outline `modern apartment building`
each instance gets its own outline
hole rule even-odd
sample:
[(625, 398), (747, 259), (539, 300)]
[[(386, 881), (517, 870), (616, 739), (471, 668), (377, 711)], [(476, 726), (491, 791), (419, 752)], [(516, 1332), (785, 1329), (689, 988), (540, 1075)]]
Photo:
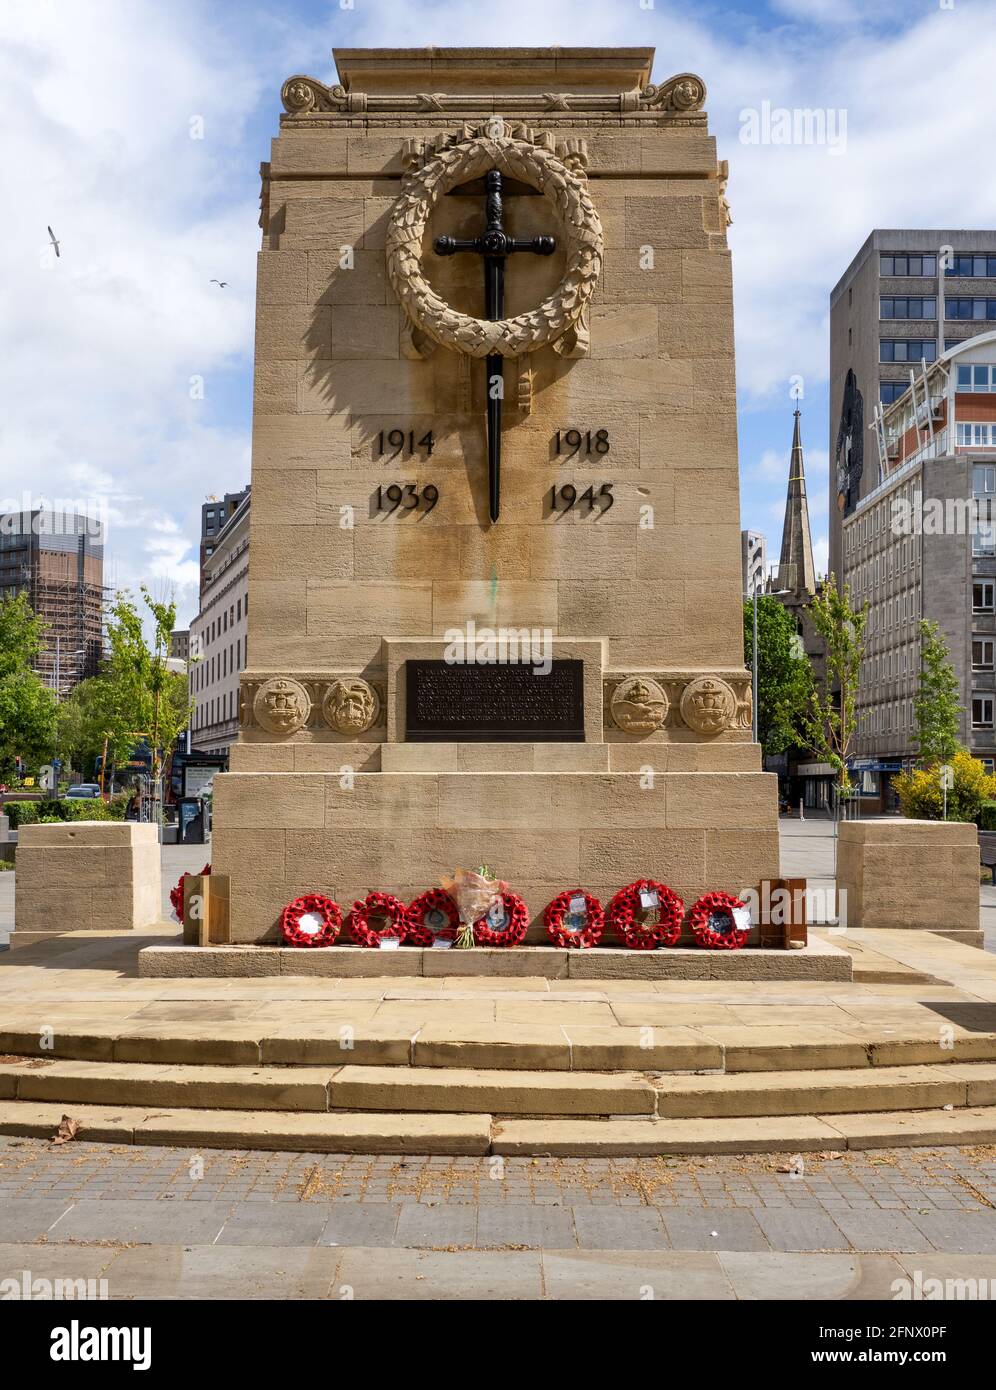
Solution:
[(766, 538), (762, 533), (744, 529), (741, 533), (741, 554), (743, 594), (748, 597), (764, 590), (767, 577)]
[(0, 514), (0, 601), (24, 592), (32, 609), (45, 625), (41, 651), (34, 666), (42, 679), (64, 699), (80, 681), (97, 674), (102, 652), (103, 611), (105, 594), (103, 582), (104, 529), (101, 522), (75, 510), (39, 509)]
[(866, 656), (860, 679), (855, 763), (864, 795), (883, 809), (891, 807), (891, 777), (916, 757), (913, 705), (920, 669), (919, 620), (936, 621), (948, 645), (962, 693), (961, 741), (992, 768), (996, 762), (996, 520), (996, 329), (968, 339), (943, 352), (896, 401), (884, 407), (884, 417), (867, 442), (868, 474), (877, 480), (843, 516), (841, 528), (842, 575), (849, 583), (855, 604), (869, 603)]
[[(239, 674), (247, 662), (248, 571), (250, 491), (247, 487), (242, 494), (226, 494), (225, 503), (237, 495), (239, 504), (225, 515), (222, 524), (202, 533), (201, 598), (199, 613), (190, 626), (188, 667), (189, 689), (195, 705), (190, 734), (191, 749), (200, 753), (226, 754), (237, 736), (239, 724)], [(224, 504), (207, 504), (218, 508)]]
[(909, 388), (910, 374), (924, 359), (929, 365), (958, 344), (996, 324), (996, 231), (936, 230), (873, 230), (831, 293), (830, 478), (830, 570), (840, 578), (842, 526), (863, 498), (880, 484), (881, 474), (871, 429), (878, 404), (888, 408)]

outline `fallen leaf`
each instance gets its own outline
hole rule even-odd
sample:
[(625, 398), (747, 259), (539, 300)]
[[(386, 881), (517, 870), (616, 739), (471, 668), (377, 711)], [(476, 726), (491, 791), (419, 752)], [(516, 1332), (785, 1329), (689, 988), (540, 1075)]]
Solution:
[(56, 1134), (52, 1136), (52, 1143), (56, 1145), (64, 1144), (75, 1139), (81, 1129), (81, 1122), (64, 1114)]

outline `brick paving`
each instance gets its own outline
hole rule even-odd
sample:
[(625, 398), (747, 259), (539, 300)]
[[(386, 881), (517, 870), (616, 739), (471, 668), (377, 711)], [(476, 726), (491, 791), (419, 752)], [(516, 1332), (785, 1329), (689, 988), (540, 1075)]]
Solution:
[(722, 1250), (803, 1252), (918, 1251), (996, 1253), (996, 1146), (847, 1152), (839, 1157), (806, 1155), (799, 1173), (778, 1171), (792, 1164), (792, 1155), (602, 1159), (348, 1156), (109, 1146), (77, 1141), (60, 1147), (29, 1139), (0, 1138), (0, 1241), (234, 1244), (264, 1246), (351, 1245), (440, 1249)]

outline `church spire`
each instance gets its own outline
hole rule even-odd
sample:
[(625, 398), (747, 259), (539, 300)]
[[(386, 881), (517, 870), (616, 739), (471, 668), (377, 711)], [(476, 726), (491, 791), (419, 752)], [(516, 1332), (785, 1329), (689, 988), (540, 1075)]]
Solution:
[(794, 431), (789, 473), (788, 487), (779, 565), (779, 585), (796, 593), (816, 593), (816, 579), (811, 537), (801, 434), (801, 415), (798, 407), (794, 414)]

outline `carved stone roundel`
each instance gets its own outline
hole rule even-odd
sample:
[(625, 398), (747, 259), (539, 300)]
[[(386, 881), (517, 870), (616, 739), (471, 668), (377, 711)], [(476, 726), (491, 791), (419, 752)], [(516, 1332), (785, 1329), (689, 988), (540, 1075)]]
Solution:
[(613, 692), (611, 700), (611, 714), (616, 725), (626, 733), (636, 734), (651, 733), (662, 727), (667, 717), (670, 702), (665, 691), (657, 682), (645, 677), (633, 677), (619, 683)]
[(719, 677), (703, 676), (692, 680), (685, 688), (681, 695), (680, 710), (684, 722), (695, 731), (707, 735), (714, 735), (732, 726), (737, 708), (736, 696), (731, 686)]
[(269, 732), (286, 736), (303, 727), (309, 717), (311, 709), (311, 700), (305, 688), (298, 681), (284, 677), (275, 677), (265, 681), (258, 689), (253, 700), (253, 713), (258, 724)]
[[(588, 305), (601, 269), (603, 245), (602, 228), (584, 179), (571, 172), (553, 153), (528, 141), (504, 136), (477, 136), (451, 144), (406, 177), (392, 211), (387, 236), (387, 265), (390, 281), (410, 320), (436, 342), (477, 358), (490, 354), (517, 357), (556, 341), (574, 326)], [(442, 300), (423, 275), (421, 261), (423, 242), (433, 208), (447, 191), (494, 168), (541, 191), (557, 210), (567, 240), (566, 274), (555, 292), (533, 311), (492, 323), (457, 311)]]
[(358, 678), (336, 679), (329, 687), (322, 702), (322, 715), (327, 724), (341, 734), (354, 736), (366, 732), (376, 721), (379, 711), (380, 702), (377, 693), (365, 680)]

